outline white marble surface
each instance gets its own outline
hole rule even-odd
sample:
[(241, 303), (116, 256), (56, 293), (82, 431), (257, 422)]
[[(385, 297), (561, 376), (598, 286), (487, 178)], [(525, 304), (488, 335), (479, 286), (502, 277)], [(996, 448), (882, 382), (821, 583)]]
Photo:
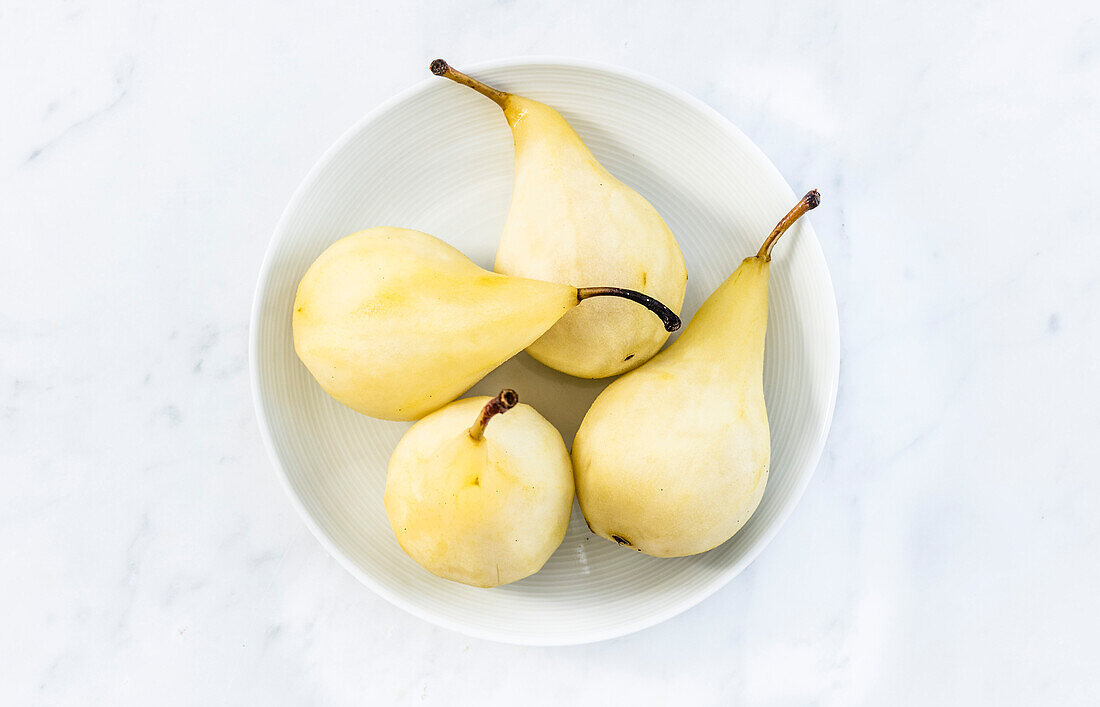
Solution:
[[(267, 3), (5, 0), (0, 12), (0, 230), (5, 256), (0, 261), (0, 603), (0, 701), (6, 704), (521, 704), (1097, 704), (1100, 656), (1100, 435), (1100, 201), (1093, 178), (1100, 159), (1100, 21), (1095, 3), (588, 3)], [(796, 187), (819, 186), (826, 202), (812, 217), (834, 275), (842, 327), (842, 380), (832, 434), (816, 477), (784, 530), (752, 566), (712, 599), (658, 627), (613, 642), (561, 649), (519, 648), (473, 640), (423, 623), (373, 595), (328, 558), (284, 498), (259, 439), (251, 402), (246, 353), (249, 307), (260, 260), (281, 208), (319, 154), (362, 114), (424, 75), (437, 54), (460, 64), (521, 54), (559, 54), (613, 62), (657, 76), (703, 98), (750, 134)]]

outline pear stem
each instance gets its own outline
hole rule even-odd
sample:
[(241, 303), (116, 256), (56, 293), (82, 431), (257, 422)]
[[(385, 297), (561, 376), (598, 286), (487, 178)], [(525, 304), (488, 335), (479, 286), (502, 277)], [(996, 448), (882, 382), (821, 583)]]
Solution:
[(658, 300), (643, 293), (629, 289), (614, 287), (585, 287), (577, 289), (577, 298), (579, 302), (591, 297), (602, 296), (614, 296), (630, 300), (643, 305), (659, 317), (664, 325), (665, 330), (672, 333), (681, 327), (681, 320), (672, 310)]
[(495, 89), (453, 68), (444, 59), (436, 59), (430, 65), (430, 69), (435, 75), (444, 77), (475, 90), (496, 103), (501, 108), (505, 108), (505, 103), (510, 94)]
[(756, 257), (762, 259), (766, 262), (770, 261), (772, 249), (779, 238), (803, 215), (818, 206), (820, 202), (820, 193), (815, 189), (807, 193), (779, 222), (764, 242)]
[(468, 433), (471, 438), (476, 441), (482, 441), (485, 428), (490, 419), (497, 414), (503, 413), (512, 408), (519, 402), (518, 394), (513, 389), (503, 389), (498, 395), (490, 400), (482, 409), (476, 422), (469, 428)]

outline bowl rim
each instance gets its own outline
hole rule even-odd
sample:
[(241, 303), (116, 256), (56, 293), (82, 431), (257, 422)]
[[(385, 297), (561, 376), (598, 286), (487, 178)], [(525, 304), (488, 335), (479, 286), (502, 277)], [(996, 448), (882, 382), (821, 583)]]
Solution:
[[(396, 105), (440, 83), (438, 77), (431, 76), (404, 89), (377, 105), (345, 130), (335, 142), (322, 153), (299, 184), (277, 222), (266, 249), (258, 275), (250, 315), (248, 358), (253, 402), (260, 435), (279, 480), (293, 507), (320, 544), (338, 563), (364, 585), (395, 606), (427, 622), (475, 638), (516, 645), (547, 646), (577, 645), (609, 640), (650, 628), (691, 609), (718, 591), (749, 566), (778, 533), (800, 501), (818, 467), (834, 418), (840, 373), (839, 348), (840, 332), (835, 290), (816, 232), (808, 220), (805, 225), (812, 244), (826, 263), (825, 279), (832, 296), (826, 309), (829, 354), (834, 363), (824, 424), (814, 447), (811, 460), (772, 522), (740, 559), (718, 573), (695, 592), (645, 616), (607, 628), (578, 632), (570, 636), (550, 637), (536, 634), (523, 638), (510, 634), (503, 634), (421, 609), (381, 584), (349, 558), (320, 527), (294, 489), (274, 443), (261, 392), (259, 343), (260, 317), (269, 297), (269, 283), (274, 256), (292, 213), (334, 157), (368, 125)], [(742, 144), (787, 187), (793, 202), (796, 194), (766, 154), (738, 127), (707, 103), (684, 90), (642, 72), (606, 62), (553, 55), (525, 55), (464, 64), (463, 68), (472, 72), (534, 66), (559, 67), (592, 70), (631, 80), (665, 93), (699, 111), (717, 127)]]

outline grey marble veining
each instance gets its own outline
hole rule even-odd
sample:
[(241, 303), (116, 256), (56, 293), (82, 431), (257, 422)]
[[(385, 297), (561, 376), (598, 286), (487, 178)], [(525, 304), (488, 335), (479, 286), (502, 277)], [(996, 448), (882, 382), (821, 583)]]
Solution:
[[(0, 117), (0, 283), (0, 536), (5, 568), (0, 586), (0, 693), (9, 704), (428, 704), (540, 702), (550, 704), (1089, 704), (1098, 702), (1100, 497), (1100, 355), (1100, 203), (1092, 180), (1100, 157), (1100, 18), (1094, 3), (591, 3), (469, 2), (446, 7), (415, 3), (15, 2), (0, 7), (0, 87), (7, 100)], [(826, 201), (812, 216), (833, 275), (842, 319), (842, 376), (833, 431), (811, 488), (780, 534), (748, 570), (696, 609), (647, 631), (601, 644), (558, 649), (519, 648), (468, 639), (410, 617), (371, 593), (327, 556), (296, 515), (273, 475), (254, 421), (247, 368), (247, 326), (254, 280), (273, 226), (294, 188), (324, 149), (365, 112), (422, 77), (435, 55), (464, 63), (519, 54), (559, 54), (616, 63), (654, 75), (706, 100), (756, 140), (797, 190), (818, 186)]]

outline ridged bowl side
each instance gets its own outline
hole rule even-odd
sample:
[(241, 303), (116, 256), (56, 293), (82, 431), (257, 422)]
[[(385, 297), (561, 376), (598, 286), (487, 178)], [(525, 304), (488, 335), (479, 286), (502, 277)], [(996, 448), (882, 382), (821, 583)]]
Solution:
[[(653, 559), (590, 534), (576, 506), (566, 540), (540, 573), (512, 585), (486, 591), (438, 579), (417, 566), (398, 548), (384, 513), (382, 497), (389, 454), (408, 425), (374, 420), (344, 408), (323, 394), (293, 353), (290, 312), (297, 283), (315, 257), (336, 239), (366, 227), (389, 225), (423, 230), (449, 242), (489, 268), (509, 206), (513, 170), (511, 136), (498, 108), (470, 90), (432, 77), (381, 106), (348, 132), (316, 165), (293, 197), (275, 231), (257, 286), (252, 321), (251, 356), (256, 406), (263, 436), (287, 491), (322, 544), (362, 582), (398, 606), (437, 624), (478, 637), (523, 644), (573, 644), (605, 639), (648, 627), (694, 606), (729, 581), (755, 557), (790, 513), (813, 473), (825, 441), (835, 401), (839, 349), (836, 305), (828, 270), (811, 225), (806, 218), (783, 237), (774, 254), (764, 380), (773, 444), (771, 476), (762, 504), (745, 528), (726, 544), (704, 555), (677, 559)], [(751, 253), (798, 197), (758, 148), (719, 114), (685, 93), (620, 69), (560, 60), (532, 59), (459, 67), (497, 86), (547, 103), (562, 111), (606, 168), (653, 202), (679, 240), (689, 273), (684, 320)], [(492, 394), (511, 386), (557, 426), (569, 444), (586, 409), (607, 381), (581, 381), (549, 370), (522, 353), (474, 388), (470, 394)]]

